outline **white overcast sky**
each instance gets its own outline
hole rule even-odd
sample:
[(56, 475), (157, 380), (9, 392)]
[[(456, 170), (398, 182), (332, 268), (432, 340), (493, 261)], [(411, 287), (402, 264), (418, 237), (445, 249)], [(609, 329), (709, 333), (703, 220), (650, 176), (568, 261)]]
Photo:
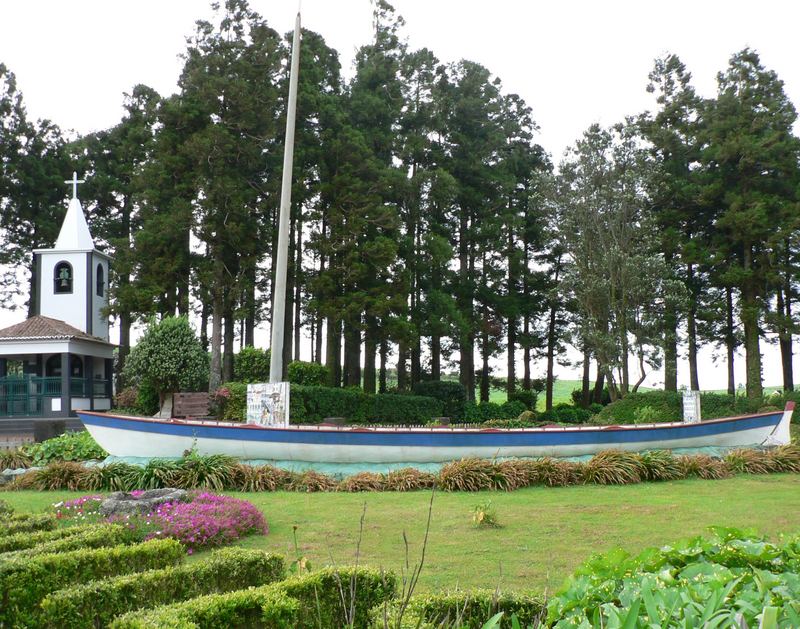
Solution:
[[(557, 162), (565, 149), (592, 123), (610, 124), (654, 106), (644, 87), (654, 58), (669, 52), (678, 54), (691, 72), (697, 92), (710, 96), (714, 94), (716, 73), (725, 68), (730, 55), (748, 45), (758, 51), (765, 66), (776, 71), (793, 103), (800, 106), (800, 3), (795, 0), (748, 2), (737, 0), (607, 1), (439, 0), (394, 0), (395, 9), (407, 20), (404, 33), (411, 48), (429, 47), (443, 63), (466, 58), (483, 64), (502, 80), (505, 91), (518, 93), (527, 101), (541, 130), (537, 139)], [(121, 117), (123, 93), (139, 82), (151, 86), (164, 95), (174, 92), (182, 63), (179, 57), (196, 19), (210, 16), (207, 0), (0, 0), (0, 58), (15, 74), (31, 118), (49, 118), (63, 128), (82, 134), (115, 125)], [(344, 70), (349, 74), (356, 48), (370, 40), (371, 10), (368, 0), (302, 0), (303, 27), (319, 32), (339, 52)], [(279, 33), (292, 30), (297, 1), (251, 0), (251, 4)], [(700, 383), (703, 388), (725, 387), (724, 365), (713, 366), (707, 354)], [(765, 346), (765, 383), (781, 382), (777, 351)], [(21, 313), (0, 312), (0, 326), (19, 320)]]

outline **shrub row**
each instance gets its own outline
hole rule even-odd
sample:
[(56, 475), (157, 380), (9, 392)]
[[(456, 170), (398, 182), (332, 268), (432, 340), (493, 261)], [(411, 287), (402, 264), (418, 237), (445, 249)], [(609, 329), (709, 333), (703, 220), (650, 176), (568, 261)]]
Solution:
[[(372, 395), (355, 388), (346, 389), (321, 386), (305, 386), (292, 384), (290, 394), (290, 419), (293, 424), (314, 424), (323, 422), (327, 417), (343, 417), (349, 424), (425, 424), (433, 418), (442, 415), (443, 405), (441, 401), (431, 397), (412, 395), (382, 394)], [(228, 383), (224, 386), (230, 392), (223, 409), (223, 417), (228, 420), (241, 421), (246, 420), (246, 383)]]
[(522, 627), (539, 626), (546, 616), (547, 610), (543, 597), (524, 593), (505, 594), (489, 590), (471, 590), (440, 594), (418, 595), (411, 598), (407, 607), (401, 612), (401, 606), (396, 602), (375, 608), (372, 612), (372, 629), (384, 629), (387, 624), (394, 629), (442, 629), (446, 628), (469, 629), (481, 629), (489, 618), (501, 612), (504, 616), (499, 627), (512, 628), (511, 619), (514, 615)]
[(93, 528), (93, 525), (85, 526), (73, 526), (59, 529), (30, 532), (23, 532), (0, 537), (0, 553), (4, 553), (31, 548), (40, 544), (43, 544), (69, 537)]
[[(629, 394), (624, 398), (606, 406), (594, 416), (593, 422), (603, 424), (622, 424), (679, 421), (682, 417), (682, 394), (678, 392), (655, 390)], [(741, 395), (731, 395), (712, 393), (701, 393), (701, 410), (703, 419), (710, 419), (755, 413), (765, 407), (784, 408), (787, 401), (800, 402), (800, 392), (788, 392), (781, 394), (773, 394), (754, 400)], [(796, 410), (792, 421), (798, 421), (800, 417)]]
[(326, 627), (369, 627), (369, 611), (395, 596), (396, 580), (394, 576), (366, 568), (351, 568), (335, 569), (330, 568), (270, 585), (223, 594), (204, 596), (183, 602), (144, 611), (133, 612), (117, 618), (110, 626), (116, 629), (137, 629), (160, 628), (183, 629), (202, 627), (209, 629), (221, 629), (231, 627), (244, 627), (278, 629), (296, 629)]
[(273, 583), (285, 578), (284, 558), (261, 551), (236, 548), (214, 550), (206, 560), (186, 565), (181, 565), (89, 582), (60, 590), (48, 595), (41, 603), (43, 626), (77, 629), (85, 627), (105, 627), (116, 617), (131, 611), (159, 606), (187, 600), (200, 596)]
[[(652, 451), (640, 453), (611, 450), (600, 452), (586, 462), (574, 462), (552, 458), (503, 460), (465, 459), (445, 464), (437, 475), (410, 468), (399, 469), (386, 474), (363, 472), (340, 481), (312, 470), (296, 473), (269, 466), (250, 466), (223, 455), (201, 456), (193, 455), (178, 461), (153, 459), (144, 468), (119, 462), (103, 468), (84, 468), (74, 463), (57, 463), (40, 470), (31, 470), (10, 484), (10, 489), (59, 489), (99, 491), (145, 489), (168, 487), (256, 492), (282, 490), (308, 492), (325, 491), (412, 491), (436, 486), (447, 491), (510, 490), (531, 485), (560, 486), (575, 484), (625, 484), (646, 481), (671, 480), (694, 477), (708, 479), (724, 478), (736, 473), (800, 473), (800, 445), (786, 445), (768, 450), (746, 449), (732, 450), (723, 459), (705, 455), (677, 456), (668, 451)], [(39, 516), (52, 527), (55, 523), (51, 516)]]
[(132, 542), (134, 537), (126, 527), (114, 524), (98, 524), (86, 527), (70, 527), (56, 531), (69, 530), (69, 528), (80, 529), (72, 534), (40, 543), (35, 546), (4, 553), (0, 559), (4, 560), (30, 557), (39, 555), (86, 549), (94, 549), (115, 546)]
[(122, 574), (146, 571), (177, 564), (185, 557), (185, 550), (179, 542), (169, 539), (150, 541), (135, 545), (83, 550), (18, 558), (0, 562), (0, 626), (36, 626), (40, 601), (47, 595), (59, 589), (93, 579), (102, 579)]
[[(55, 528), (56, 520), (54, 516), (47, 514), (15, 514), (0, 521), (0, 538), (15, 535), (21, 533), (51, 530)], [(31, 472), (27, 472), (24, 476), (28, 476)]]

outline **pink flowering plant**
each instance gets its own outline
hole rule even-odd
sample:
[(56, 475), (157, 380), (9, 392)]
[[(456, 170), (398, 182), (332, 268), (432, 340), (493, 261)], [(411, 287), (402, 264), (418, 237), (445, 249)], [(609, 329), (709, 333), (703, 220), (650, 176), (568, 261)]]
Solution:
[(206, 492), (196, 495), (191, 502), (167, 503), (158, 507), (153, 519), (161, 528), (147, 537), (172, 537), (182, 542), (188, 549), (190, 554), (196, 549), (225, 545), (251, 534), (267, 534), (268, 527), (263, 515), (255, 506), (244, 500)]
[[(106, 521), (125, 525), (141, 540), (171, 537), (183, 543), (190, 554), (200, 549), (227, 545), (247, 535), (268, 533), (268, 526), (263, 515), (251, 502), (226, 496), (205, 492), (192, 494), (189, 502), (166, 502), (147, 514), (115, 515), (104, 519), (99, 512), (99, 506), (104, 497), (97, 495), (86, 496), (53, 505), (58, 518), (65, 520), (65, 524), (92, 521)], [(134, 496), (143, 492), (133, 491)]]

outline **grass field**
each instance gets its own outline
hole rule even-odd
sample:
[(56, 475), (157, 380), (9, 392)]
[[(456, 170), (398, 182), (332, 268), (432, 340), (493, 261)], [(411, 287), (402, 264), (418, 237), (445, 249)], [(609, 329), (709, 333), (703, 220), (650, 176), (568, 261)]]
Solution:
[[(647, 546), (665, 544), (683, 537), (702, 533), (711, 525), (753, 527), (775, 539), (781, 533), (800, 533), (800, 475), (774, 475), (766, 476), (743, 476), (721, 481), (685, 481), (612, 487), (584, 486), (561, 488), (530, 488), (508, 493), (436, 493), (425, 566), (420, 583), (420, 591), (433, 591), (460, 586), (553, 591), (569, 573), (593, 553), (621, 547), (633, 553)], [(236, 495), (252, 501), (264, 511), (271, 529), (268, 536), (244, 539), (242, 546), (261, 548), (294, 557), (292, 538), (295, 525), (301, 553), (309, 558), (313, 566), (353, 563), (362, 508), (367, 504), (360, 563), (399, 572), (405, 564), (404, 531), (409, 539), (409, 560), (412, 566), (420, 556), (430, 493), (305, 494), (280, 492)], [(7, 492), (0, 496), (21, 511), (40, 511), (59, 500), (79, 494), (67, 492)], [(473, 507), (490, 499), (503, 528), (475, 529), (471, 521)]]

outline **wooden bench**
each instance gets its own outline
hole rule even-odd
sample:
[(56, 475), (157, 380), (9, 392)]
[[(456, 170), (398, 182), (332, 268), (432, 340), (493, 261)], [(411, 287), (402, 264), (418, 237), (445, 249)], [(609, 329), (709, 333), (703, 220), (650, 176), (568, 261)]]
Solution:
[(190, 393), (177, 393), (173, 394), (173, 403), (172, 416), (178, 418), (206, 418), (210, 417), (210, 395), (206, 392), (194, 392)]

